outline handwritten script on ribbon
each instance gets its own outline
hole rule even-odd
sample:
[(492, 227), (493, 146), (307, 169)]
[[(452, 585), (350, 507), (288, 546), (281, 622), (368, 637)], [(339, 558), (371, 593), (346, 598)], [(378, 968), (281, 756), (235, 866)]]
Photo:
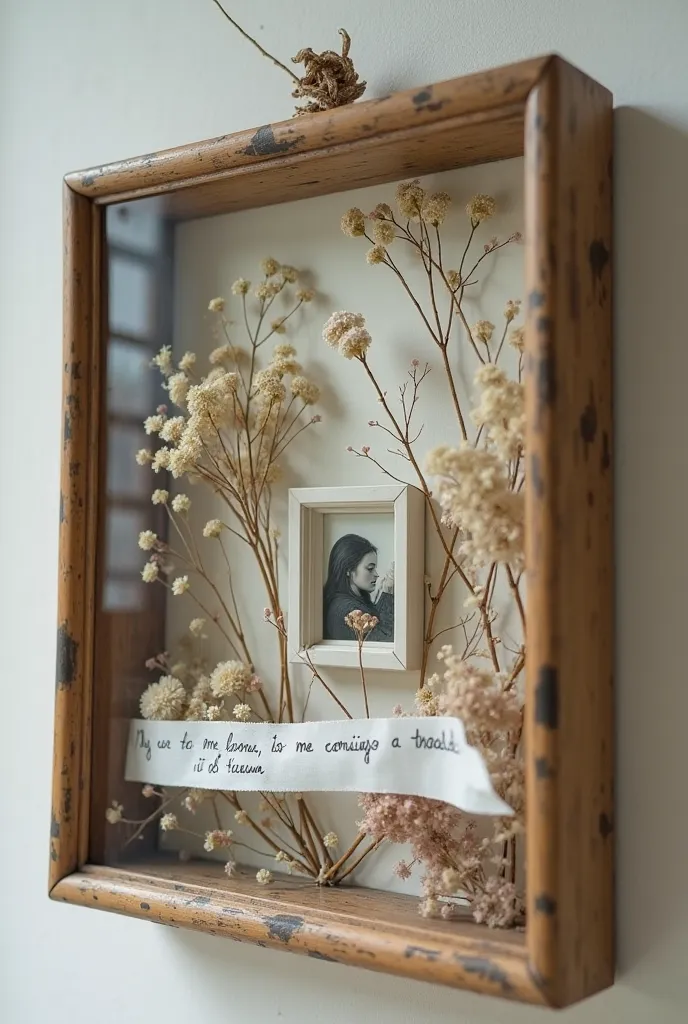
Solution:
[(462, 721), (456, 718), (411, 717), (280, 724), (265, 723), (130, 721), (125, 776), (127, 780), (174, 787), (244, 791), (302, 792), (327, 791), (407, 794), (443, 800), (470, 814), (511, 815), (511, 808), (496, 794), (480, 751), (468, 745)]

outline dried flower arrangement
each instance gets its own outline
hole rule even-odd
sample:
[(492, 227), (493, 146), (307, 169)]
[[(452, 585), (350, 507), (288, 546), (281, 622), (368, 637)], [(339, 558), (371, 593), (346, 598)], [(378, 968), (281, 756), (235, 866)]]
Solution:
[[(382, 202), (368, 216), (355, 207), (340, 222), (345, 236), (368, 239), (367, 263), (391, 269), (438, 351), (460, 441), (458, 446), (419, 452), (418, 399), (431, 366), (414, 359), (394, 403), (369, 356), (373, 342), (361, 312), (333, 312), (323, 329), (323, 340), (345, 358), (359, 363), (384, 413), (367, 424), (392, 440), (391, 454), (405, 464), (424, 494), (433, 536), (441, 551), (442, 567), (436, 580), (428, 579), (423, 661), (412, 714), (461, 717), (470, 743), (482, 751), (498, 794), (515, 810), (513, 818), (494, 820), (490, 835), (481, 835), (474, 820), (442, 802), (416, 797), (365, 794), (359, 799), (364, 813), (355, 840), (340, 854), (337, 834), (321, 829), (305, 795), (262, 793), (257, 816), (248, 813), (239, 792), (171, 791), (146, 785), (143, 794), (157, 800), (155, 810), (141, 822), (127, 819), (119, 802), (106, 810), (108, 821), (127, 825), (127, 844), (156, 820), (163, 831), (180, 830), (201, 838), (206, 851), (228, 849), (227, 875), (239, 870), (233, 852), (242, 847), (264, 855), (225, 826), (226, 804), (238, 826), (247, 826), (281, 866), (321, 884), (339, 884), (383, 843), (410, 844), (413, 857), (396, 865), (398, 877), (407, 879), (416, 865), (424, 872), (420, 914), (450, 918), (469, 909), (475, 920), (493, 927), (510, 927), (523, 922), (520, 864), (524, 809), (521, 677), (525, 663), (523, 585), (524, 398), (521, 377), (524, 328), (514, 327), (521, 302), (507, 301), (500, 331), (487, 319), (469, 325), (463, 302), (485, 260), (520, 237), (493, 238), (475, 255), (476, 232), (496, 212), (493, 198), (478, 194), (467, 204), (468, 236), (454, 270), (447, 264), (440, 231), (452, 203), (447, 193), (428, 194), (416, 180), (397, 186), (396, 210)], [(312, 412), (320, 390), (303, 372), (292, 344), (278, 343), (262, 369), (260, 348), (297, 322), (296, 315), (315, 295), (298, 285), (298, 271), (269, 257), (262, 262), (263, 280), (255, 289), (243, 278), (233, 284), (248, 345), (235, 344), (222, 297), (209, 302), (219, 338), (206, 375), (197, 375), (195, 354), (187, 352), (175, 367), (169, 347), (154, 358), (177, 415), (162, 406), (144, 422), (147, 434), (159, 436), (163, 446), (139, 451), (137, 461), (171, 477), (209, 485), (226, 508), (226, 518), (208, 520), (198, 542), (189, 525), (189, 495), (155, 489), (151, 500), (166, 507), (174, 543), (148, 530), (140, 534), (139, 547), (151, 553), (141, 578), (195, 602), (201, 616), (191, 619), (179, 660), (164, 653), (149, 660), (148, 667), (163, 674), (141, 694), (140, 714), (148, 719), (290, 722), (302, 720), (303, 709), (295, 707), (278, 571), (279, 533), (274, 522), (273, 499), (284, 454), (299, 435), (322, 418)], [(227, 532), (251, 549), (267, 596), (265, 619), (275, 632), (280, 668), (279, 687), (256, 677), (224, 539)], [(465, 589), (465, 614), (451, 629), (462, 631), (463, 644), (439, 648), (440, 673), (430, 672), (430, 658), (442, 633), (437, 615), (452, 586)], [(457, 333), (476, 361), (477, 407), (469, 414), (461, 405), (454, 350)], [(178, 804), (194, 813), (202, 803), (210, 807), (217, 827), (201, 834), (183, 827), (173, 808)], [(408, 245), (423, 268), (425, 291), (415, 291), (394, 259), (394, 250)], [(499, 626), (505, 614), (497, 599), (498, 583), (503, 582), (520, 625), (520, 640), (513, 642)], [(208, 629), (220, 630), (229, 658), (210, 666), (199, 652)], [(357, 637), (360, 653), (377, 620), (362, 613), (347, 623)], [(300, 653), (311, 674), (346, 716), (353, 716), (304, 651)], [(208, 569), (207, 541), (225, 569), (226, 590), (219, 588)], [(384, 476), (399, 479), (366, 445), (349, 453), (372, 462)], [(273, 320), (270, 312), (277, 296), (290, 297), (289, 313)], [(509, 343), (517, 368), (512, 380), (502, 367)], [(370, 715), (363, 657), (358, 658), (366, 715)], [(272, 882), (272, 872), (262, 868), (255, 876), (260, 885)], [(219, 610), (208, 607), (206, 591)]]

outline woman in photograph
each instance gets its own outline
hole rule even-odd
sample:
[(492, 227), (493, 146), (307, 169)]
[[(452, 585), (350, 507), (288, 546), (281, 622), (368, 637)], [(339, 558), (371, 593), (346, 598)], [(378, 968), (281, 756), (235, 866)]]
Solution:
[(345, 618), (351, 611), (358, 610), (375, 615), (378, 619), (378, 625), (366, 636), (366, 642), (392, 642), (394, 638), (394, 583), (393, 570), (381, 577), (378, 571), (378, 550), (367, 539), (355, 534), (346, 534), (337, 540), (330, 551), (328, 567), (328, 574), (323, 593), (323, 640), (356, 640), (354, 632), (346, 625)]

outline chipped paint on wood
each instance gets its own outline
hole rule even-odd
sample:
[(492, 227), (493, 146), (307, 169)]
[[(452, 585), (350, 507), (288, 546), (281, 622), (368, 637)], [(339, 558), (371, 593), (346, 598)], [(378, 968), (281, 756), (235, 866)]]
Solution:
[(56, 681), (59, 688), (72, 686), (76, 678), (78, 654), (78, 644), (69, 633), (66, 622), (63, 622), (58, 629), (57, 638), (57, 658)]
[(301, 931), (305, 922), (302, 917), (284, 914), (279, 914), (274, 916), (264, 918), (264, 922), (267, 927), (269, 936), (276, 939), (286, 944), (290, 942), (294, 935)]

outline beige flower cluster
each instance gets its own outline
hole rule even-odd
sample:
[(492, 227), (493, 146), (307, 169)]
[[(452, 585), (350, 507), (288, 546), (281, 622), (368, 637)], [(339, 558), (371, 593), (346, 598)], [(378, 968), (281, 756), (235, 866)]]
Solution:
[(365, 317), (359, 313), (341, 311), (332, 313), (323, 329), (323, 338), (329, 346), (336, 349), (347, 359), (364, 359), (372, 340), (370, 334), (365, 328)]
[(498, 454), (505, 461), (515, 460), (523, 452), (525, 428), (525, 397), (523, 385), (507, 378), (506, 373), (492, 363), (487, 363), (477, 371), (475, 380), (480, 390), (480, 400), (477, 408), (472, 411), (472, 417), (477, 426), (484, 427)]
[(426, 465), (428, 473), (439, 478), (439, 498), (446, 524), (461, 528), (462, 534), (461, 552), (476, 568), (491, 562), (507, 563), (519, 571), (524, 565), (524, 495), (511, 489), (503, 460), (493, 450), (477, 449), (466, 443), (459, 448), (442, 446), (429, 453)]

